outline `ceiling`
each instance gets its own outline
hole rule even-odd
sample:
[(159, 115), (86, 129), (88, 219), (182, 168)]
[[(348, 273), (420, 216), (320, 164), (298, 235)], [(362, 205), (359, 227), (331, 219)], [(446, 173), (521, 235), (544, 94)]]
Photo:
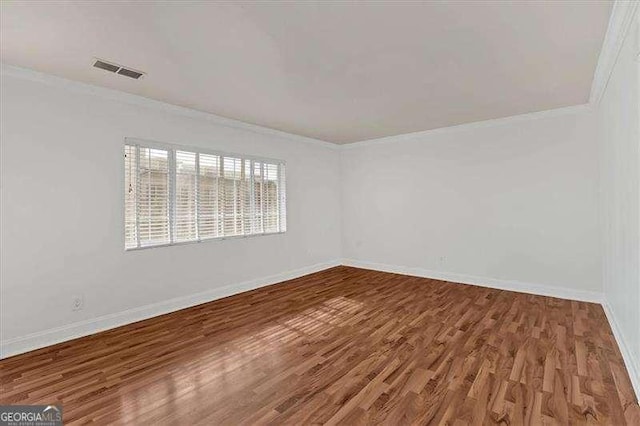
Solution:
[[(586, 103), (612, 6), (610, 1), (574, 1), (338, 2), (179, 2), (175, 1), (109, 2), (13, 1), (2, 1), (0, 39), (2, 62), (114, 89), (247, 122), (340, 144)], [(93, 57), (109, 60), (148, 73), (142, 80), (133, 80), (91, 67)]]

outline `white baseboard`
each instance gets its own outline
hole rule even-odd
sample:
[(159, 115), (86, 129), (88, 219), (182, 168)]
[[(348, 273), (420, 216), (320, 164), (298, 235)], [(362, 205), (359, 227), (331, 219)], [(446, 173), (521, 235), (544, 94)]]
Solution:
[(638, 360), (633, 357), (628, 345), (622, 333), (617, 320), (611, 307), (605, 299), (602, 304), (604, 310), (612, 330), (615, 339), (622, 354), (624, 362), (635, 392), (636, 398), (636, 402), (640, 401), (640, 360)]
[(177, 298), (87, 320), (55, 328), (0, 342), (0, 359), (5, 358), (48, 346), (121, 326), (179, 310), (250, 290), (295, 278), (340, 265), (341, 261), (335, 260), (253, 280), (243, 282), (187, 296)]
[(349, 259), (343, 259), (342, 264), (346, 266), (351, 266), (360, 268), (420, 277), (473, 285), (497, 289), (566, 299), (596, 303), (600, 303), (604, 300), (602, 293), (590, 291), (571, 289), (521, 282), (517, 281), (475, 276), (457, 273), (436, 271), (419, 268), (384, 264), (372, 262)]
[(392, 265), (349, 259), (343, 259), (317, 264), (286, 272), (169, 300), (125, 311), (67, 325), (0, 342), (0, 359), (5, 358), (66, 341), (147, 319), (243, 292), (295, 278), (337, 266), (342, 265), (446, 281), (519, 292), (602, 304), (616, 340), (619, 346), (637, 398), (640, 399), (640, 366), (632, 356), (621, 332), (612, 310), (601, 293), (563, 288), (455, 273)]
[(456, 273), (435, 271), (424, 269), (392, 265), (349, 259), (343, 259), (341, 264), (348, 266), (433, 279), (512, 291), (554, 297), (564, 299), (583, 301), (601, 304), (609, 322), (615, 339), (620, 349), (622, 356), (636, 395), (636, 400), (640, 402), (640, 360), (635, 360), (631, 353), (611, 308), (605, 299), (602, 293), (589, 291), (561, 288), (550, 286), (520, 282), (516, 281), (474, 276)]

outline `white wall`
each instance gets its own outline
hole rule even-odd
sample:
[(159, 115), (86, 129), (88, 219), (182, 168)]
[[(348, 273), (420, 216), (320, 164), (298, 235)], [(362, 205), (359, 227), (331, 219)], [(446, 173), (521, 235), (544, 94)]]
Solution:
[(594, 299), (601, 290), (601, 264), (599, 247), (597, 146), (593, 113), (585, 107), (552, 114), (535, 115), (391, 138), (379, 143), (356, 144), (342, 152), (342, 185), (343, 255), (354, 265), (370, 265), (398, 271), (414, 271), (419, 275), (446, 277), (482, 284), (515, 286), (536, 291), (552, 288), (550, 293)]
[[(264, 283), (267, 276), (276, 281), (288, 274), (322, 268), (340, 257), (339, 156), (336, 150), (324, 145), (224, 126), (202, 119), (108, 99), (65, 87), (78, 88), (77, 84), (52, 84), (30, 81), (3, 70), (1, 103), (2, 237), (1, 335), (5, 354), (79, 333), (88, 333), (104, 322), (91, 323), (92, 319), (135, 309), (120, 319), (127, 320), (155, 313), (161, 308), (171, 309), (238, 290)], [(127, 136), (280, 159), (287, 161), (288, 231), (282, 235), (264, 236), (127, 252), (123, 251), (123, 143)], [(84, 311), (71, 312), (72, 295), (85, 296)], [(207, 295), (164, 305), (160, 302), (202, 293)], [(140, 307), (160, 303), (160, 307), (139, 311)], [(107, 317), (113, 326), (119, 318)], [(45, 332), (60, 327), (52, 335)]]
[[(62, 84), (59, 80), (30, 73), (3, 72), (1, 104), (1, 278), (0, 327), (3, 355), (91, 331), (101, 324), (113, 325), (261, 285), (334, 264), (342, 257), (351, 263), (491, 285), (526, 288), (574, 297), (596, 298), (604, 290), (611, 314), (633, 359), (636, 383), (640, 364), (640, 202), (638, 128), (637, 24), (627, 41), (597, 112), (582, 108), (475, 124), (347, 146), (342, 150), (273, 133), (239, 129), (157, 108), (121, 101), (120, 95), (96, 96), (76, 83)], [(127, 136), (287, 160), (288, 229), (287, 234), (123, 252), (122, 219), (122, 143)], [(77, 313), (70, 310), (73, 295), (85, 296), (85, 308)]]
[(609, 309), (610, 320), (619, 333), (618, 341), (626, 355), (625, 360), (636, 391), (640, 396), (640, 132), (639, 79), (640, 65), (639, 26), (637, 20), (628, 33), (599, 107), (601, 159), (604, 259), (603, 277), (605, 298)]

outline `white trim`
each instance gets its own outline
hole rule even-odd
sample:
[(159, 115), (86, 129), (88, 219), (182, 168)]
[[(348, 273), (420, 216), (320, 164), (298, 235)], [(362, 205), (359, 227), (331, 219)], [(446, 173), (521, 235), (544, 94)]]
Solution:
[(614, 2), (607, 29), (592, 82), (589, 103), (596, 106), (602, 98), (605, 92), (610, 78), (614, 69), (621, 50), (638, 8), (639, 0), (618, 0)]
[(608, 82), (616, 64), (619, 54), (639, 8), (640, 0), (616, 0), (613, 5), (607, 29), (594, 74), (588, 103), (546, 110), (466, 123), (421, 131), (365, 140), (341, 145), (341, 149), (351, 149), (363, 146), (417, 139), (436, 134), (441, 134), (503, 125), (512, 123), (576, 113), (591, 111), (597, 106), (605, 93)]
[(173, 242), (151, 245), (124, 248), (125, 253), (143, 250), (159, 248), (172, 247), (195, 244), (220, 241), (242, 239), (258, 237), (263, 237), (281, 235), (286, 234), (286, 229), (285, 231), (256, 233), (252, 234), (233, 235), (227, 236), (203, 238), (196, 240), (190, 240)]
[(616, 319), (614, 312), (606, 299), (601, 303), (621, 353), (636, 396), (636, 402), (640, 401), (640, 360), (635, 360), (632, 354)]
[(189, 108), (166, 103), (141, 96), (67, 79), (25, 68), (15, 66), (0, 62), (0, 74), (8, 76), (41, 83), (107, 99), (133, 105), (140, 106), (197, 119), (204, 120), (220, 125), (264, 135), (277, 136), (300, 142), (310, 143), (335, 150), (340, 145), (324, 141), (244, 122)]
[(343, 259), (342, 264), (347, 266), (419, 277), (491, 288), (544, 296), (595, 303), (601, 303), (603, 299), (603, 294), (599, 292), (564, 288), (539, 284), (527, 283), (511, 280), (500, 279), (463, 274), (452, 272), (434, 271), (416, 267), (410, 267), (393, 265), (350, 259)]
[(610, 306), (602, 293), (597, 292), (562, 288), (544, 285), (519, 282), (518, 281), (489, 278), (449, 272), (442, 272), (418, 268), (392, 265), (349, 259), (342, 259), (342, 265), (385, 272), (435, 279), (451, 282), (525, 293), (601, 304), (605, 313), (623, 358), (624, 363), (636, 395), (636, 401), (640, 401), (640, 366), (639, 361), (634, 359), (627, 343)]
[(422, 138), (437, 134), (444, 134), (505, 125), (515, 122), (521, 122), (564, 115), (593, 112), (593, 107), (589, 104), (583, 104), (516, 115), (480, 121), (465, 123), (457, 125), (416, 132), (360, 141), (341, 145), (342, 150), (352, 149), (365, 146), (390, 143), (394, 143)]
[(640, 369), (635, 363), (609, 305), (603, 298), (602, 293), (569, 289), (491, 278), (474, 276), (456, 273), (433, 271), (420, 268), (404, 267), (350, 259), (341, 259), (317, 264), (283, 273), (277, 274), (187, 296), (181, 297), (63, 326), (0, 342), (0, 360), (9, 357), (140, 321), (180, 310), (243, 292), (310, 274), (341, 265), (421, 277), (498, 289), (602, 304), (612, 330), (621, 352), (637, 398), (640, 394)]
[(415, 139), (430, 135), (502, 125), (510, 123), (574, 113), (591, 110), (601, 100), (627, 34), (638, 8), (639, 0), (616, 0), (613, 5), (605, 37), (594, 74), (588, 103), (473, 122), (427, 130), (359, 141), (341, 145), (244, 122), (201, 111), (175, 105), (115, 90), (63, 78), (25, 68), (0, 63), (0, 74), (38, 82), (129, 104), (147, 107), (192, 118), (207, 120), (223, 126), (250, 131), (255, 133), (279, 136), (298, 141), (320, 145), (333, 150), (353, 149), (365, 145)]
[[(167, 204), (169, 229), (169, 244), (172, 245), (175, 243), (177, 226), (176, 221), (176, 206), (177, 202), (176, 195), (177, 172), (176, 159), (176, 149), (167, 150), (168, 154), (168, 197)], [(136, 192), (136, 209), (138, 209), (140, 192)], [(140, 234), (140, 227), (138, 226), (135, 233)], [(140, 175), (137, 175), (136, 180), (140, 180)], [(138, 215), (136, 212), (136, 218), (138, 223)], [(151, 179), (149, 177), (149, 183), (151, 183)], [(138, 152), (140, 147), (137, 147)], [(137, 239), (139, 242), (139, 237)]]
[(128, 93), (63, 78), (29, 69), (6, 64), (0, 62), (0, 74), (45, 84), (128, 104), (141, 106), (170, 113), (174, 113), (192, 118), (210, 121), (223, 126), (250, 131), (260, 134), (273, 135), (287, 138), (293, 140), (320, 145), (333, 150), (351, 149), (364, 145), (413, 139), (423, 137), (427, 135), (445, 133), (502, 125), (510, 123), (582, 112), (591, 111), (591, 104), (572, 105), (558, 108), (460, 124), (410, 133), (399, 134), (386, 137), (370, 139), (344, 144), (339, 144), (285, 132), (224, 117), (201, 111), (175, 105)]
[(82, 337), (118, 327), (180, 310), (243, 292), (299, 277), (340, 265), (338, 260), (316, 264), (282, 273), (226, 286), (187, 296), (180, 297), (152, 304), (59, 327), (0, 342), (0, 359), (16, 355), (55, 344)]
[[(242, 154), (232, 153), (189, 146), (130, 137), (125, 137), (123, 147), (131, 146), (136, 147), (136, 183), (138, 187), (136, 194), (135, 210), (136, 214), (136, 247), (127, 247), (125, 226), (123, 230), (124, 248), (125, 252), (155, 248), (199, 243), (204, 242), (282, 234), (286, 233), (286, 227), (280, 227), (280, 218), (283, 214), (286, 218), (286, 204), (278, 203), (278, 231), (270, 232), (255, 232), (252, 226), (252, 233), (246, 234), (201, 238), (199, 232), (195, 232), (198, 238), (180, 241), (175, 241), (176, 223), (175, 213), (176, 193), (176, 151), (195, 153), (198, 160), (201, 154), (209, 154), (217, 157), (221, 160), (228, 157), (251, 161), (251, 188), (253, 188), (253, 162), (261, 162), (261, 169), (265, 163), (278, 165), (278, 199), (283, 198), (282, 173), (286, 165), (286, 160), (271, 159)], [(168, 151), (168, 180), (169, 196), (168, 201), (169, 241), (157, 244), (141, 245), (140, 239), (139, 208), (138, 198), (140, 179), (140, 148), (164, 150)], [(125, 212), (126, 208), (124, 203), (128, 189), (122, 180), (121, 186), (123, 190), (122, 198), (123, 202), (122, 211)], [(198, 185), (199, 169), (199, 161), (196, 161), (196, 186)], [(199, 217), (200, 204), (198, 202), (196, 212), (196, 218)], [(196, 228), (199, 229), (199, 219), (196, 219)], [(122, 177), (126, 173), (123, 162)], [(252, 214), (252, 224), (256, 214)], [(250, 191), (251, 199), (254, 191)], [(122, 218), (124, 224), (125, 219), (123, 214)], [(200, 193), (196, 193), (197, 200)]]
[(179, 143), (159, 141), (149, 139), (126, 136), (124, 139), (124, 146), (129, 145), (137, 145), (144, 148), (159, 149), (178, 151), (186, 151), (195, 153), (211, 155), (223, 157), (234, 157), (244, 159), (248, 159), (256, 161), (277, 164), (286, 164), (285, 160), (234, 152), (230, 152), (214, 149), (204, 148), (196, 146), (180, 144)]

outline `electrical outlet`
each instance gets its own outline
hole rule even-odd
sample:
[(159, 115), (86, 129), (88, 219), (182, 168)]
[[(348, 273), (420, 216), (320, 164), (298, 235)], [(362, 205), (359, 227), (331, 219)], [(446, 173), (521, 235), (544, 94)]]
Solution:
[(446, 257), (444, 256), (440, 256), (439, 261), (440, 259), (440, 264), (443, 264), (445, 261)]
[(83, 309), (84, 305), (84, 299), (83, 295), (77, 295), (72, 297), (72, 310), (74, 311), (78, 311)]

